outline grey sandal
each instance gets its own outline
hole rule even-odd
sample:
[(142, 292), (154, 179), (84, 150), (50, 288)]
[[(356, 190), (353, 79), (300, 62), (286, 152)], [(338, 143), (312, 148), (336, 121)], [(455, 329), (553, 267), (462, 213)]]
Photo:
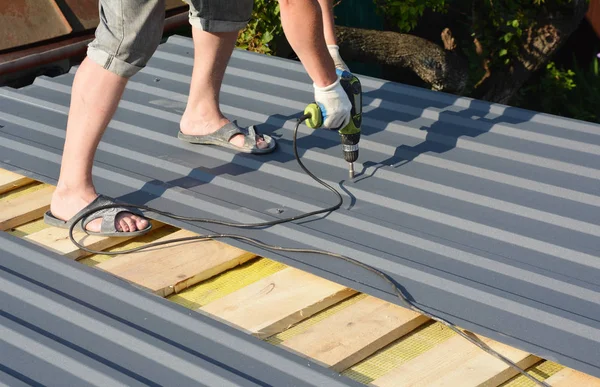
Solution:
[[(225, 125), (215, 132), (207, 135), (187, 135), (179, 131), (178, 138), (182, 140), (193, 144), (214, 145), (222, 146), (231, 149), (244, 153), (263, 154), (272, 152), (276, 147), (276, 142), (272, 137), (263, 134), (259, 134), (253, 125), (246, 129), (238, 127), (236, 120)], [(234, 145), (229, 142), (234, 135), (243, 134), (245, 137), (244, 147), (239, 147)], [(256, 144), (256, 140), (259, 135), (267, 143), (268, 147), (264, 149), (259, 148)]]
[[(133, 209), (128, 209), (124, 207), (114, 207), (100, 210), (79, 221), (74, 230), (93, 235), (111, 237), (132, 237), (145, 234), (152, 229), (152, 225), (149, 221), (148, 227), (142, 230), (138, 230), (133, 232), (128, 232), (118, 231), (115, 224), (116, 216), (122, 212), (126, 212), (141, 216), (143, 216), (140, 212)], [(112, 205), (116, 204), (115, 200), (109, 197), (100, 194), (97, 198), (68, 221), (64, 221), (54, 217), (50, 211), (47, 211), (44, 216), (44, 222), (51, 226), (69, 229), (73, 223), (73, 221), (83, 214), (96, 208), (107, 205)], [(84, 229), (91, 221), (102, 217), (101, 232), (93, 232)]]

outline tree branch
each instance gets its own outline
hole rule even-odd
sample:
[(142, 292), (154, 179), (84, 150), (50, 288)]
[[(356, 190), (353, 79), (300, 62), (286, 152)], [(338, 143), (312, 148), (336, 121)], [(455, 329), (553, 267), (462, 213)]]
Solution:
[(467, 62), (458, 54), (456, 45), (449, 29), (442, 31), (442, 38), (447, 50), (425, 39), (412, 35), (386, 31), (382, 31), (336, 26), (336, 33), (341, 55), (345, 60), (381, 64), (399, 68), (406, 68), (411, 70), (434, 89), (447, 92), (460, 93), (464, 90), (467, 80)]

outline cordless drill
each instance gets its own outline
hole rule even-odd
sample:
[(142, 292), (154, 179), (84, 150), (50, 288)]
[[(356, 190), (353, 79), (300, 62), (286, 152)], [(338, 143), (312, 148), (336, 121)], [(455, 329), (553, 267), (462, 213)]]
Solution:
[[(354, 75), (344, 71), (341, 76), (341, 84), (347, 95), (352, 105), (350, 120), (347, 125), (342, 128), (330, 128), (333, 130), (337, 130), (341, 138), (342, 147), (344, 158), (349, 164), (349, 175), (351, 179), (354, 178), (354, 163), (358, 157), (359, 149), (358, 145), (361, 133), (362, 115), (362, 88), (359, 79)], [(317, 103), (311, 103), (305, 109), (304, 114), (309, 116), (305, 121), (307, 126), (314, 129), (321, 127), (323, 123), (323, 117), (321, 109)]]

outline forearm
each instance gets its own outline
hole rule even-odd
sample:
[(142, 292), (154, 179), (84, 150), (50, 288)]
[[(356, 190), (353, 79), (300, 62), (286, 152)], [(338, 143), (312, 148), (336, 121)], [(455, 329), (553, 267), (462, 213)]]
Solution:
[(333, 0), (318, 0), (321, 9), (322, 15), (324, 35), (325, 40), (327, 45), (336, 45), (335, 24), (333, 9)]
[(322, 15), (319, 3), (315, 0), (279, 0), (282, 26), (285, 34), (291, 46), (300, 59), (306, 70), (316, 86), (321, 87), (327, 86), (333, 83), (337, 80), (334, 63), (327, 49), (323, 32), (323, 26)]

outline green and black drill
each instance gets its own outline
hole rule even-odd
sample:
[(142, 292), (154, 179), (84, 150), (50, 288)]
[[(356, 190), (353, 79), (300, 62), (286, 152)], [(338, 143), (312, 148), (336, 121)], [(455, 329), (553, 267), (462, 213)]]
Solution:
[[(332, 128), (332, 130), (337, 130), (341, 138), (342, 147), (344, 158), (349, 164), (349, 175), (350, 179), (354, 178), (354, 162), (358, 159), (359, 149), (358, 143), (360, 142), (362, 118), (362, 88), (359, 79), (354, 75), (347, 72), (342, 72), (341, 77), (341, 84), (347, 95), (352, 105), (350, 122), (342, 128)], [(322, 111), (317, 103), (311, 103), (305, 109), (304, 114), (309, 117), (305, 122), (308, 127), (315, 129), (321, 127), (323, 123)]]

